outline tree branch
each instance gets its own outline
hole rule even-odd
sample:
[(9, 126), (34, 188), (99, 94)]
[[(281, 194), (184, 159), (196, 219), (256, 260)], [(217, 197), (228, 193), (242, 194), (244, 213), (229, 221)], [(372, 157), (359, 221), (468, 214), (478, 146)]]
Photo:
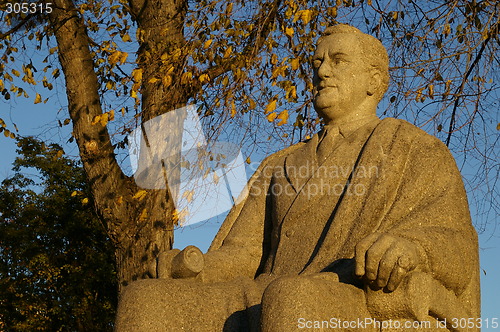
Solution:
[(0, 40), (2, 40), (8, 36), (16, 32), (24, 26), (29, 20), (35, 16), (35, 14), (28, 14), (24, 19), (15, 26), (6, 32), (4, 33), (0, 32)]
[(102, 114), (101, 102), (98, 92), (99, 86), (89, 45), (89, 38), (86, 32), (84, 24), (76, 9), (72, 0), (54, 0), (54, 11), (48, 15), (58, 44), (58, 55), (65, 76), (69, 111), (73, 124), (73, 132), (78, 145), (82, 162), (90, 182), (99, 214), (107, 220), (115, 220), (118, 224), (117, 217), (124, 212), (111, 203), (117, 192), (130, 182), (121, 170), (114, 156), (114, 151), (107, 128), (99, 124), (93, 125), (92, 123), (95, 117)]
[(455, 94), (456, 98), (455, 99), (450, 121), (446, 142), (446, 146), (450, 147), (449, 146), (452, 134), (453, 134), (453, 129), (455, 122), (455, 118), (459, 103), (460, 99), (462, 96), (465, 85), (470, 75), (475, 67), (479, 62), (486, 47), (488, 43), (495, 34), (495, 33), (500, 27), (498, 21), (491, 29), (488, 34), (487, 38), (482, 42), (481, 47), (473, 62), (467, 71), (465, 75), (461, 85), (457, 90)]
[[(254, 58), (262, 47), (269, 34), (272, 30), (272, 27), (278, 14), (278, 10), (281, 4), (282, 0), (276, 0), (263, 4), (257, 16), (258, 20), (255, 24), (255, 28), (251, 34), (249, 39), (240, 57), (236, 58), (229, 58), (225, 61), (217, 66), (211, 67), (204, 71), (202, 74), (207, 74), (212, 80), (230, 70), (234, 65), (241, 66), (245, 64), (248, 61)], [(197, 84), (193, 84), (192, 89), (193, 95), (202, 89), (203, 84), (199, 82)]]

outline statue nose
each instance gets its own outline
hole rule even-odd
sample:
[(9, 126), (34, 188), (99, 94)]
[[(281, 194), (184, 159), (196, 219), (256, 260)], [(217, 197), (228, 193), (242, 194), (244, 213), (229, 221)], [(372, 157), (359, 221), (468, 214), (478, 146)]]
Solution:
[(317, 70), (317, 76), (318, 76), (320, 80), (324, 80), (332, 76), (332, 69), (330, 65), (324, 61)]

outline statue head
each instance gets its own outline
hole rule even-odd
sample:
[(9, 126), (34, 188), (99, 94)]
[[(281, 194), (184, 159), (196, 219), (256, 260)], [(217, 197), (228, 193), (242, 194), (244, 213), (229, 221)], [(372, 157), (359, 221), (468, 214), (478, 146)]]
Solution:
[(375, 114), (378, 103), (386, 92), (389, 80), (387, 51), (379, 40), (372, 36), (364, 33), (358, 29), (345, 24), (339, 24), (326, 29), (323, 36), (319, 39), (316, 51), (313, 57), (314, 81), (316, 92), (314, 103), (317, 111), (327, 123), (331, 121), (343, 121), (352, 117)]

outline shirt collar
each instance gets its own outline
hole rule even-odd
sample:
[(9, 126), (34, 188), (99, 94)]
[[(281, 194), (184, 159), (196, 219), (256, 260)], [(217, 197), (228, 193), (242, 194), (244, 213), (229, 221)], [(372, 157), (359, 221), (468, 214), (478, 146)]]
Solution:
[(339, 132), (344, 138), (348, 136), (366, 124), (372, 121), (379, 120), (377, 116), (373, 114), (374, 115), (370, 115), (350, 121), (337, 124), (333, 123), (333, 124), (326, 125), (321, 134), (326, 130), (335, 130), (334, 127), (338, 128)]

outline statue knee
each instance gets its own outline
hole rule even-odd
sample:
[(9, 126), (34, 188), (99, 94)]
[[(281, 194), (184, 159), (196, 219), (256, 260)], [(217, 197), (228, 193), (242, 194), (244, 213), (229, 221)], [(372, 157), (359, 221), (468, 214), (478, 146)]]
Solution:
[(291, 303), (298, 303), (302, 301), (307, 300), (314, 291), (314, 283), (308, 278), (297, 276), (293, 276), (291, 277), (282, 277), (271, 282), (266, 288), (263, 295), (263, 305), (268, 302), (270, 307), (271, 306), (279, 305), (280, 302)]
[(318, 290), (313, 279), (299, 276), (292, 277), (282, 277), (271, 282), (265, 290), (262, 298), (261, 331), (292, 331), (296, 329), (298, 323), (302, 317), (311, 316), (317, 311), (320, 301), (318, 297)]

